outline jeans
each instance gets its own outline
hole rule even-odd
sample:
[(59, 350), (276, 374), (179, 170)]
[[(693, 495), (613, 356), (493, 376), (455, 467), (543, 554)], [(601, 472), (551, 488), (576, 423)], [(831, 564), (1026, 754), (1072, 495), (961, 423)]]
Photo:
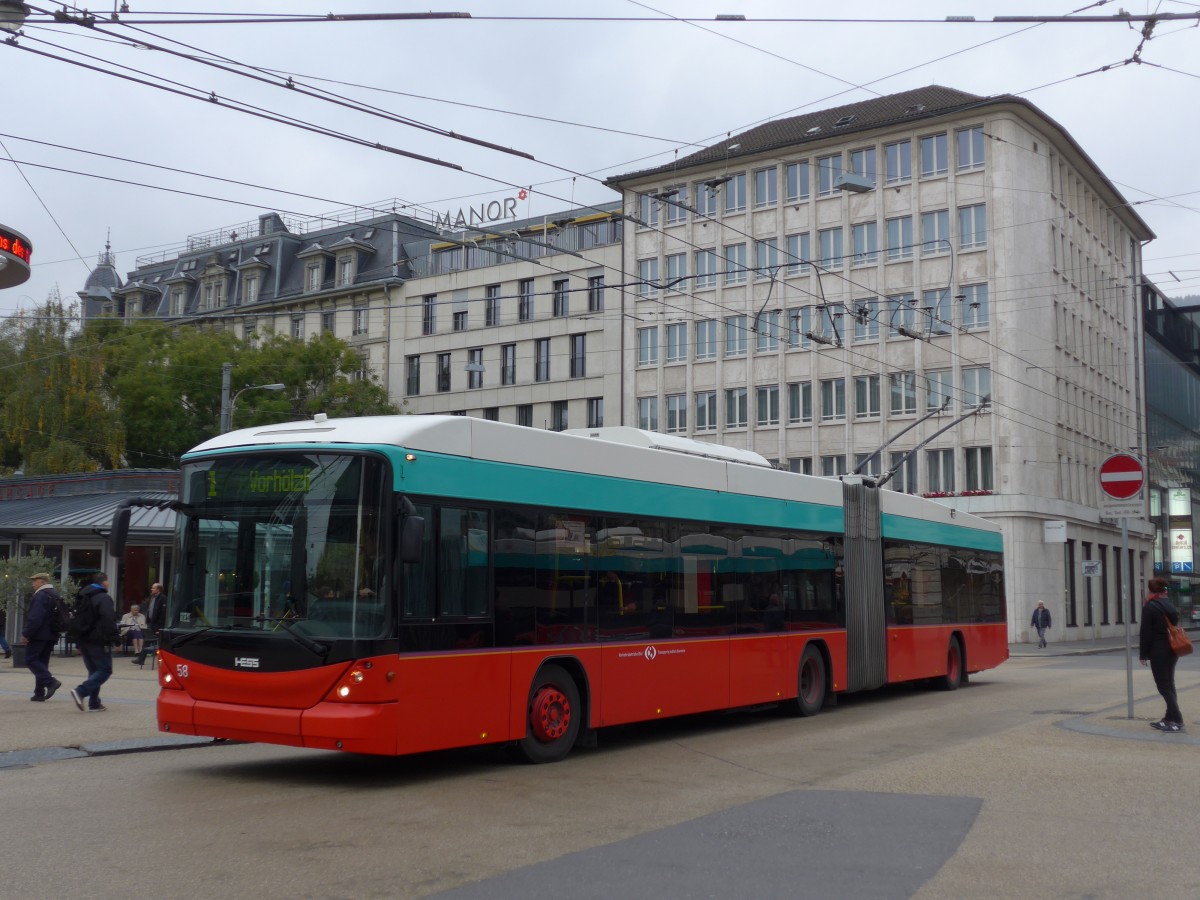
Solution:
[(1182, 714), (1178, 704), (1175, 682), (1175, 671), (1178, 658), (1169, 649), (1166, 653), (1160, 652), (1153, 652), (1149, 661), (1156, 687), (1166, 704), (1166, 711), (1163, 718), (1168, 722), (1183, 724)]
[(1046, 642), (1045, 636), (1047, 628), (1039, 625), (1036, 629), (1039, 640), (1039, 648), (1046, 647)]
[(112, 676), (112, 659), (110, 647), (106, 644), (89, 643), (79, 643), (79, 648), (89, 675), (76, 691), (82, 697), (88, 697), (90, 708), (95, 708), (101, 705), (100, 698), (100, 686)]

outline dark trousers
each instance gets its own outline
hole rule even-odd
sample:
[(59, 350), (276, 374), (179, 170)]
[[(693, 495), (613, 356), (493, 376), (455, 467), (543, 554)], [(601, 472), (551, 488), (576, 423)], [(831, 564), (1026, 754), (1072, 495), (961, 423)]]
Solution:
[(35, 677), (35, 690), (42, 691), (54, 680), (48, 665), (56, 641), (37, 640), (29, 642), (26, 646), (26, 664)]
[(1156, 688), (1166, 703), (1166, 712), (1164, 716), (1164, 721), (1183, 724), (1181, 711), (1178, 705), (1175, 683), (1175, 671), (1178, 658), (1172, 653), (1156, 653), (1151, 656), (1150, 665)]
[(89, 698), (89, 705), (94, 708), (100, 705), (100, 687), (112, 674), (112, 659), (110, 647), (106, 644), (89, 643), (80, 643), (79, 648), (88, 672), (88, 677), (77, 690), (80, 696)]

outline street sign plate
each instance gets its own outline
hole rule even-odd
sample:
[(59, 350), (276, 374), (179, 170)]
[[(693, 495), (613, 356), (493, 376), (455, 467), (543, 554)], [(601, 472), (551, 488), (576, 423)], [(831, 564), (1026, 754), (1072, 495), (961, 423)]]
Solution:
[(1106, 496), (1115, 500), (1129, 500), (1139, 496), (1145, 480), (1144, 468), (1140, 460), (1127, 454), (1116, 454), (1107, 458), (1102, 464), (1099, 471), (1100, 488)]

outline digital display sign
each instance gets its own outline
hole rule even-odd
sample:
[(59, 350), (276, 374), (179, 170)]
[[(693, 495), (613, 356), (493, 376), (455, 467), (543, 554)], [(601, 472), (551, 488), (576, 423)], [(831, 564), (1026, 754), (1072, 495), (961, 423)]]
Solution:
[(28, 239), (24, 235), (0, 224), (0, 288), (11, 287), (24, 283), (29, 278), (32, 247)]

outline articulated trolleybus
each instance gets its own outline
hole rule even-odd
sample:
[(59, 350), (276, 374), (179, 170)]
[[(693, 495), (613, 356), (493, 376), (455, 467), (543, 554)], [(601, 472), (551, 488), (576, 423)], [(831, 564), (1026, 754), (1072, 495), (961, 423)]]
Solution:
[[(174, 572), (159, 653), (158, 726), (171, 733), (390, 755), (506, 743), (532, 762), (558, 761), (582, 738), (606, 726), (721, 709), (777, 704), (799, 715), (814, 715), (840, 693), (927, 679), (948, 689), (1007, 658), (1001, 534), (984, 520), (909, 495), (878, 489), (859, 478), (825, 479), (777, 471), (756, 454), (628, 428), (554, 433), (466, 417), (408, 416), (309, 421), (236, 431), (204, 443), (184, 458)], [(132, 506), (167, 505), (139, 498), (117, 513), (113, 528), (114, 553), (124, 544)]]

